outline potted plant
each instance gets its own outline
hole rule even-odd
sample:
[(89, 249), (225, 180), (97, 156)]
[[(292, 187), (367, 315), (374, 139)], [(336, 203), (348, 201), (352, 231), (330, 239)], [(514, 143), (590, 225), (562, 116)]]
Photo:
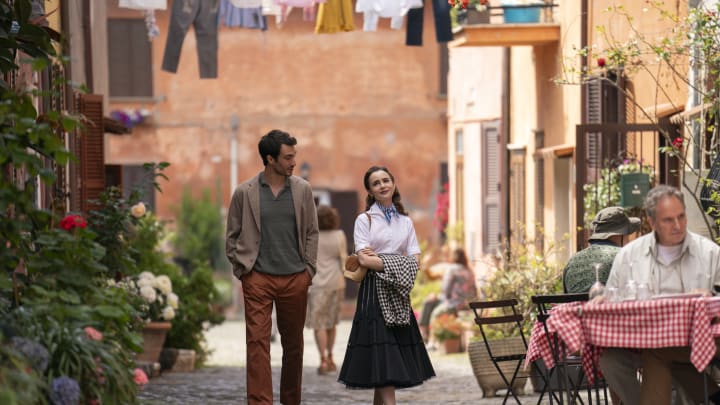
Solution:
[(540, 21), (540, 13), (545, 4), (539, 0), (501, 0), (501, 6), (503, 10), (504, 23), (536, 23)]
[(489, 4), (489, 0), (448, 0), (448, 2), (453, 8), (453, 12), (455, 13), (455, 17), (458, 22), (464, 22), (467, 24), (485, 24), (489, 23), (490, 14), (488, 8)]
[[(532, 295), (558, 294), (562, 291), (562, 265), (553, 259), (561, 249), (561, 244), (546, 238), (543, 227), (536, 223), (534, 237), (528, 237), (525, 227), (520, 224), (513, 234), (512, 238), (504, 242), (501, 251), (495, 256), (495, 262), (486, 278), (486, 282), (482, 289), (486, 300), (498, 300), (514, 298), (519, 302), (518, 308), (524, 318), (522, 332), (526, 339), (530, 339), (530, 333), (536, 317), (536, 312), (531, 300)], [(495, 390), (504, 388), (504, 384), (489, 359), (483, 341), (475, 339), (468, 346), (468, 352), (475, 376), (486, 397), (493, 395)], [(524, 344), (520, 336), (521, 331), (512, 327), (495, 327), (489, 324), (486, 329), (494, 354), (515, 353), (524, 349)], [(520, 377), (530, 377), (530, 370), (520, 369)], [(519, 378), (517, 383), (520, 390), (526, 378)], [(509, 362), (501, 367), (514, 367)]]
[(436, 340), (440, 345), (440, 349), (445, 353), (456, 353), (460, 351), (460, 339), (463, 327), (462, 324), (455, 314), (448, 313), (441, 313), (432, 320), (430, 327), (431, 332)]
[(128, 281), (130, 288), (135, 287), (142, 300), (141, 309), (145, 323), (142, 331), (143, 341), (143, 352), (138, 355), (137, 360), (142, 361), (159, 362), (160, 354), (164, 344), (166, 336), (172, 325), (170, 321), (174, 318), (179, 305), (179, 297), (173, 293), (171, 279), (165, 275), (156, 276), (148, 271), (140, 273), (134, 281)]

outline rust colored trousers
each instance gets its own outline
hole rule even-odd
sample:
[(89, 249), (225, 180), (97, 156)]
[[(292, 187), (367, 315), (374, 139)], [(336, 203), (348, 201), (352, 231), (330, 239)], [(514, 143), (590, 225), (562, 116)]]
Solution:
[(304, 341), (303, 332), (306, 315), (308, 288), (311, 283), (310, 273), (306, 271), (286, 276), (271, 275), (252, 270), (241, 278), (244, 298), (246, 328), (247, 360), (247, 397), (249, 405), (273, 405), (272, 378), (270, 360), (270, 342), (272, 322), (271, 318), (273, 302), (276, 306), (277, 324), (283, 350), (280, 389), (280, 402), (284, 405), (298, 405), (301, 401)]

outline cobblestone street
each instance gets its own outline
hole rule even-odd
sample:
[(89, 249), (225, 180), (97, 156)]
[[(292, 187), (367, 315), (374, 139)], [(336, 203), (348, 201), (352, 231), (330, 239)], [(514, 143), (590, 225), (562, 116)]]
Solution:
[[(144, 389), (140, 397), (143, 405), (176, 404), (195, 404), (212, 405), (245, 403), (245, 335), (244, 324), (240, 321), (228, 321), (208, 332), (208, 344), (213, 351), (207, 367), (191, 373), (166, 373), (152, 380)], [(502, 404), (502, 397), (484, 399), (471, 370), (467, 353), (443, 355), (431, 351), (431, 357), (437, 376), (419, 387), (397, 391), (398, 404), (470, 404), (493, 405)], [(311, 330), (306, 329), (303, 381), (303, 404), (367, 404), (372, 402), (372, 390), (349, 390), (336, 381), (336, 375), (318, 375), (316, 371), (319, 364), (319, 358)], [(279, 379), (282, 349), (278, 341), (271, 344), (271, 359), (273, 371), (274, 398), (279, 399)], [(350, 329), (351, 321), (342, 321), (339, 327), (333, 356), (339, 364), (342, 360)], [(520, 397), (523, 403), (532, 404), (537, 403), (537, 395)], [(525, 392), (532, 391), (529, 384)]]

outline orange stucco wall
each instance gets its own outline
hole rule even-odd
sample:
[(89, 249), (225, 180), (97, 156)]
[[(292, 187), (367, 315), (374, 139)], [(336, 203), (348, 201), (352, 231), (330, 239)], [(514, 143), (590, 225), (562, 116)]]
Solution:
[[(238, 178), (240, 182), (262, 170), (262, 163), (257, 152), (257, 143), (261, 135), (274, 128), (286, 130), (298, 138), (298, 166), (304, 162), (311, 165), (310, 180), (314, 187), (357, 191), (363, 199), (362, 175), (369, 166), (375, 164), (387, 165), (394, 174), (406, 205), (414, 218), (419, 240), (438, 240), (432, 224), (436, 193), (439, 188), (440, 163), (447, 157), (445, 100), (439, 96), (439, 47), (435, 40), (431, 10), (426, 10), (423, 47), (405, 47), (405, 31), (390, 31), (388, 21), (381, 20), (378, 32), (362, 32), (362, 15), (356, 15), (356, 32), (314, 35), (312, 23), (303, 21), (301, 10), (294, 10), (288, 21), (279, 29), (270, 18), (268, 31), (221, 28), (219, 34), (219, 79), (199, 80), (193, 29), (186, 35), (177, 75), (160, 70), (166, 38), (169, 11), (158, 11), (157, 18), (161, 33), (152, 43), (155, 101), (137, 102), (110, 100), (110, 109), (147, 108), (153, 113), (149, 124), (138, 125), (129, 136), (107, 136), (106, 159), (107, 164), (139, 164), (150, 161), (169, 161), (172, 165), (165, 171), (171, 181), (163, 185), (164, 192), (156, 196), (160, 217), (171, 218), (184, 186), (191, 185), (196, 191), (221, 185), (224, 208), (228, 205), (230, 194), (230, 120), (234, 113), (239, 118), (238, 139)], [(108, 17), (140, 17), (139, 13), (110, 6)]]

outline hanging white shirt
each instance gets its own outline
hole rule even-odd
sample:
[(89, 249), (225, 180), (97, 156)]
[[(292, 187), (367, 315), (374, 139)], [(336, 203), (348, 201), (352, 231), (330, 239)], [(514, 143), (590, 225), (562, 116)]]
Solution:
[(401, 29), (403, 18), (411, 8), (419, 8), (423, 7), (423, 0), (357, 0), (355, 11), (359, 13), (364, 13), (364, 20), (363, 31), (376, 31), (379, 18), (391, 18), (390, 25), (392, 29)]

